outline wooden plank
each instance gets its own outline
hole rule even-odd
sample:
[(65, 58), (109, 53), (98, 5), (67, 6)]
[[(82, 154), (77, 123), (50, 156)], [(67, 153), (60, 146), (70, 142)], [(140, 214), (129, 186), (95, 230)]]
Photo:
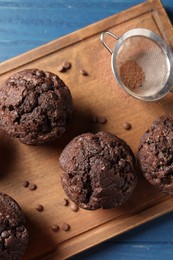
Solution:
[[(171, 23), (169, 19), (163, 19), (167, 16), (166, 12), (164, 8), (158, 8), (157, 11), (155, 9), (152, 13), (157, 25), (159, 30), (162, 34), (162, 36), (172, 49), (173, 47), (173, 28)], [(161, 3), (159, 0), (160, 4), (161, 6)]]
[[(80, 234), (79, 236), (65, 242), (60, 245), (60, 249), (46, 257), (43, 259), (53, 259), (51, 260), (57, 259), (57, 255), (61, 260), (61, 258), (63, 259), (65, 254), (67, 258), (76, 253), (76, 249), (77, 250), (79, 254), (81, 251), (86, 250), (90, 247), (90, 245), (94, 246), (104, 241), (105, 235), (108, 235), (110, 239), (111, 238), (115, 236), (115, 232), (116, 230), (116, 235), (120, 235), (128, 230), (126, 230), (127, 226), (130, 226), (129, 230), (145, 223), (152, 220), (152, 219), (160, 216), (160, 209), (163, 215), (173, 210), (172, 200), (167, 200), (162, 203), (154, 205), (150, 208), (134, 213), (133, 212), (133, 216), (129, 216), (122, 219), (122, 218), (110, 221), (109, 222), (102, 225), (100, 229), (100, 225), (94, 229), (90, 230), (85, 233)], [(78, 238), (79, 240), (80, 238), (80, 244), (79, 242)], [(110, 235), (112, 232), (112, 236)], [(68, 251), (68, 256), (67, 254)]]
[[(74, 111), (72, 121), (62, 139), (51, 145), (36, 147), (22, 145), (18, 141), (7, 138), (2, 135), (0, 139), (2, 143), (1, 152), (4, 157), (2, 171), (3, 175), (0, 185), (0, 189), (15, 198), (20, 204), (26, 213), (28, 226), (30, 233), (30, 243), (24, 259), (42, 258), (53, 259), (62, 259), (126, 231), (154, 218), (172, 210), (172, 199), (156, 190), (144, 180), (140, 174), (138, 186), (130, 200), (120, 208), (108, 210), (98, 210), (94, 212), (81, 210), (77, 213), (72, 212), (69, 207), (62, 207), (62, 199), (65, 195), (61, 187), (60, 176), (62, 172), (58, 163), (58, 158), (64, 146), (75, 136), (83, 132), (103, 130), (113, 132), (125, 140), (132, 148), (135, 154), (138, 148), (140, 138), (143, 133), (157, 116), (169, 113), (173, 108), (173, 104), (171, 94), (158, 102), (150, 103), (142, 102), (131, 97), (122, 91), (115, 81), (111, 71), (110, 60), (110, 55), (100, 42), (100, 32), (106, 30), (110, 30), (119, 35), (132, 28), (141, 27), (150, 29), (160, 34), (169, 43), (172, 39), (172, 28), (165, 13), (160, 1), (153, 0), (144, 3), (71, 34), (10, 60), (0, 64), (0, 80), (2, 81), (11, 74), (21, 69), (35, 67), (57, 73), (57, 67), (63, 60), (71, 60), (72, 68), (66, 73), (59, 75), (70, 88), (74, 102)], [(71, 225), (71, 230), (67, 233), (60, 231), (56, 234), (51, 231), (51, 224), (61, 224), (65, 221)], [(107, 124), (101, 126), (90, 123), (93, 114), (106, 116), (108, 120)], [(32, 193), (20, 185), (25, 178), (39, 185), (38, 189)], [(132, 123), (132, 130), (128, 132), (123, 129), (123, 123), (128, 120)], [(41, 213), (35, 212), (35, 205), (42, 203), (46, 209)], [(89, 77), (82, 77), (79, 73), (80, 67), (85, 69), (89, 72)], [(112, 48), (116, 43), (110, 38), (109, 43)]]

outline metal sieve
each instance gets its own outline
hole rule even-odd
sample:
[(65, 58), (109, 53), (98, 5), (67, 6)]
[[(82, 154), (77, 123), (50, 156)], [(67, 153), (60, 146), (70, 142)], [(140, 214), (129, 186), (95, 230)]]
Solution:
[[(113, 73), (117, 82), (126, 92), (132, 96), (141, 100), (150, 101), (158, 100), (170, 92), (173, 84), (173, 54), (170, 48), (160, 36), (153, 32), (147, 29), (139, 28), (126, 31), (120, 38), (108, 31), (101, 33), (101, 40), (103, 44), (111, 54), (112, 56), (111, 64)], [(106, 34), (112, 37), (117, 40), (117, 42), (113, 50), (106, 44), (105, 39)]]

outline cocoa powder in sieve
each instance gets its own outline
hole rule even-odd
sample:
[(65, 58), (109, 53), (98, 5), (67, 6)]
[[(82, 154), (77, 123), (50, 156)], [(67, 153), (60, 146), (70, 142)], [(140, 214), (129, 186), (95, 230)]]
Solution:
[(143, 82), (145, 78), (145, 77), (144, 73), (142, 69), (139, 65), (139, 64), (132, 60), (127, 60), (120, 68), (120, 78), (123, 83), (127, 88), (134, 89), (141, 87)]

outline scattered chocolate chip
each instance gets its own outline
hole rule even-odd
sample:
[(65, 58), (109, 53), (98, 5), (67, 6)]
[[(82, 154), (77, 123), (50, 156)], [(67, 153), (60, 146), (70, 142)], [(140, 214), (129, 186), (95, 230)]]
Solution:
[(22, 182), (22, 186), (26, 188), (29, 186), (29, 181), (26, 180)]
[(64, 72), (69, 69), (71, 68), (71, 63), (67, 61), (65, 61), (57, 67), (57, 70), (60, 72)]
[(67, 198), (66, 200), (64, 197), (63, 202), (63, 206), (68, 206), (69, 202)]
[(44, 209), (43, 205), (39, 204), (40, 205), (37, 205), (35, 209), (40, 212), (42, 212)]
[(59, 230), (59, 226), (57, 225), (52, 225), (52, 231), (57, 232)]
[(29, 187), (28, 185), (29, 189), (29, 190), (33, 190), (37, 189), (37, 185), (33, 183), (29, 183)]
[(82, 69), (80, 69), (80, 74), (84, 76), (88, 76), (88, 72), (86, 70)]
[(130, 123), (126, 122), (123, 124), (124, 129), (126, 130), (130, 130), (132, 127)]
[(63, 64), (63, 66), (66, 70), (71, 68), (71, 63), (67, 61), (64, 61)]
[(80, 209), (79, 208), (76, 204), (72, 204), (71, 206), (71, 210), (75, 212), (76, 212)]
[(104, 124), (108, 121), (107, 120), (106, 118), (102, 116), (98, 116), (98, 123), (103, 124)]
[(94, 123), (105, 124), (107, 122), (107, 118), (103, 116), (93, 116), (92, 121)]
[(64, 223), (60, 226), (61, 230), (66, 231), (68, 231), (70, 229), (70, 225), (66, 223)]
[(62, 64), (58, 66), (57, 69), (59, 72), (65, 72), (66, 70), (63, 65), (64, 64)]

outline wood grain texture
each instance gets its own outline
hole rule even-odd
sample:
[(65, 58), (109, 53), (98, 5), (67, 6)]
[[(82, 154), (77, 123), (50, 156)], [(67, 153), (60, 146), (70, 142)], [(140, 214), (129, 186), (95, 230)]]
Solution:
[[(164, 11), (159, 8), (159, 17), (155, 11), (151, 14), (143, 10), (148, 10), (146, 4), (142, 11), (144, 13), (141, 20), (137, 18), (123, 27), (117, 22), (127, 18), (124, 13), (123, 18), (119, 15), (116, 20), (117, 23), (115, 27), (115, 19), (110, 18), (94, 33), (94, 37), (89, 37), (90, 31), (84, 30), (82, 35), (78, 33), (66, 38), (58, 41), (59, 45), (52, 52), (52, 54), (37, 60), (38, 53), (30, 53), (28, 59), (35, 59), (35, 61), (24, 65), (28, 67), (37, 65), (41, 68), (50, 70), (56, 73), (57, 60), (71, 57), (74, 66), (73, 71), (74, 75), (78, 75), (78, 69), (81, 65), (86, 67), (90, 73), (89, 83), (84, 81), (84, 79), (76, 76), (71, 80), (70, 74), (63, 75), (64, 79), (72, 89), (75, 100), (75, 112), (73, 121), (76, 126), (72, 133), (66, 135), (67, 140), (59, 144), (58, 152), (56, 145), (42, 148), (30, 148), (20, 145), (15, 141), (4, 139), (6, 143), (5, 147), (9, 147), (5, 154), (10, 155), (9, 160), (14, 168), (7, 168), (4, 160), (4, 174), (11, 171), (10, 176), (14, 174), (15, 178), (15, 185), (11, 185), (7, 179), (3, 177), (1, 189), (5, 189), (9, 193), (14, 196), (20, 201), (27, 215), (28, 221), (38, 234), (32, 233), (36, 254), (39, 254), (40, 249), (46, 244), (45, 251), (52, 251), (52, 246), (56, 248), (57, 243), (63, 246), (59, 252), (67, 255), (71, 249), (70, 247), (71, 243), (66, 245), (70, 250), (65, 250), (62, 241), (79, 232), (79, 228), (76, 222), (75, 215), (67, 209), (66, 213), (62, 208), (57, 197), (63, 198), (63, 194), (62, 190), (57, 191), (56, 187), (54, 183), (59, 183), (59, 177), (56, 171), (61, 172), (57, 168), (57, 164), (58, 154), (64, 146), (66, 142), (81, 131), (85, 131), (92, 128), (87, 126), (88, 120), (92, 115), (94, 111), (106, 115), (109, 119), (107, 124), (102, 129), (114, 131), (117, 134), (125, 139), (133, 148), (135, 152), (138, 144), (138, 137), (135, 141), (131, 140), (133, 135), (139, 136), (147, 127), (160, 110), (162, 114), (168, 112), (171, 106), (172, 98), (168, 96), (162, 103), (158, 102), (154, 105), (147, 106), (131, 99), (130, 100), (130, 106), (137, 108), (138, 115), (131, 115), (131, 110), (127, 111), (126, 114), (117, 114), (129, 105), (129, 100), (116, 86), (110, 70), (110, 57), (100, 44), (98, 49), (98, 43), (99, 33), (104, 27), (113, 29), (113, 31), (121, 33), (125, 30), (137, 25), (141, 24), (158, 32), (165, 28)], [(105, 224), (102, 226), (106, 227), (112, 216), (124, 216), (124, 222), (119, 221), (118, 217), (114, 225), (110, 226), (109, 237), (112, 229), (118, 234), (126, 230), (129, 223), (125, 221), (127, 211), (133, 207), (138, 211), (131, 212), (136, 215), (137, 223), (142, 223), (144, 219), (150, 219), (153, 215), (160, 215), (161, 211), (164, 213), (170, 209), (172, 202), (167, 204), (163, 203), (168, 197), (158, 193), (141, 178), (139, 187), (129, 203), (121, 208), (118, 212), (113, 210), (108, 213), (100, 212), (96, 213), (94, 222), (93, 219), (93, 214), (80, 212), (79, 216), (82, 224), (86, 217), (92, 220), (93, 225), (98, 225), (97, 221), (98, 215), (101, 221), (106, 218)], [(54, 221), (61, 221), (67, 213), (74, 229), (70, 235), (63, 234), (53, 237), (50, 231), (50, 224)], [(37, 183), (39, 188), (35, 193), (28, 194), (20, 185), (24, 176), (29, 178)], [(34, 211), (35, 202), (40, 202), (41, 197), (43, 199), (46, 209), (40, 221), (41, 216)], [(130, 118), (133, 124), (133, 130), (130, 134), (122, 131), (122, 124), (125, 118)], [(130, 247), (127, 242), (123, 247), (119, 259), (128, 259), (135, 251), (133, 245), (131, 250), (126, 254), (122, 251)], [(27, 63), (26, 57), (23, 57), (3, 64), (0, 68), (4, 71), (6, 65), (5, 70), (21, 59), (23, 63)], [(135, 199), (140, 193), (142, 202), (146, 200), (154, 194), (153, 200), (150, 200), (150, 204), (141, 203), (139, 208)], [(91, 240), (93, 245), (103, 240), (96, 227), (95, 234)], [(47, 183), (41, 180), (47, 177), (48, 170), (52, 178), (50, 181), (51, 191), (47, 189)], [(68, 45), (72, 39), (77, 42), (73, 47), (73, 54), (70, 47), (62, 49), (64, 42)], [(137, 121), (142, 116), (147, 116), (147, 120), (146, 125), (138, 125)], [(87, 243), (90, 237), (85, 236), (81, 249), (79, 245), (77, 251), (87, 247)], [(110, 87), (108, 96), (104, 105), (102, 93), (109, 87)], [(97, 94), (97, 106), (93, 102), (91, 98), (91, 92)], [(118, 108), (115, 107), (115, 101), (118, 95), (125, 104), (117, 104)], [(168, 42), (173, 42), (169, 37), (169, 33), (166, 29), (163, 35)], [(24, 5), (21, 1), (13, 1), (14, 4), (18, 3), (17, 9)], [(142, 194), (141, 187), (148, 189), (146, 195)], [(171, 246), (166, 245), (168, 250), (167, 257), (169, 257)], [(52, 255), (48, 259), (58, 259), (56, 254)], [(38, 54), (44, 56), (44, 46)], [(83, 54), (87, 57), (92, 57), (92, 61), (84, 59)], [(17, 163), (17, 158), (22, 161), (19, 169)], [(80, 125), (76, 125), (80, 117), (82, 120)], [(27, 258), (33, 258), (30, 252), (28, 252)], [(41, 8), (37, 1), (35, 8)], [(98, 68), (98, 71), (93, 74), (94, 68)], [(151, 113), (149, 116), (147, 109), (151, 109)], [(140, 253), (140, 247), (135, 247), (139, 249), (135, 253)], [(82, 89), (87, 89), (85, 96)], [(132, 227), (137, 226), (132, 220)], [(77, 102), (79, 98), (82, 98), (81, 103)], [(51, 197), (51, 201), (47, 199), (47, 195)], [(8, 75), (7, 73), (0, 78), (4, 78)], [(97, 26), (93, 25), (91, 32)], [(85, 105), (85, 109), (81, 104), (83, 101)], [(158, 201), (162, 203), (157, 208)], [(105, 114), (106, 110), (113, 111)], [(150, 249), (159, 247), (152, 247), (150, 242)], [(145, 253), (139, 256), (146, 257)], [(20, 198), (22, 193), (25, 198)], [(89, 228), (85, 224), (83, 228)], [(52, 6), (56, 7), (53, 1)], [(144, 213), (140, 216), (141, 210)], [(108, 108), (104, 106), (108, 103)], [(45, 189), (47, 193), (43, 195)], [(53, 211), (56, 207), (57, 212)], [(91, 1), (92, 4), (97, 1)], [(44, 224), (44, 230), (41, 228)], [(161, 14), (164, 15), (159, 19)], [(131, 11), (128, 15), (132, 15)], [(103, 64), (105, 69), (103, 72)], [(13, 69), (10, 73), (14, 73)], [(96, 130), (94, 126), (92, 130)], [(30, 248), (34, 245), (30, 244)], [(39, 239), (42, 235), (42, 240)], [(86, 50), (86, 43), (88, 48)], [(25, 3), (24, 7), (27, 8)], [(158, 25), (160, 19), (160, 25)], [(107, 254), (111, 257), (111, 254)]]

